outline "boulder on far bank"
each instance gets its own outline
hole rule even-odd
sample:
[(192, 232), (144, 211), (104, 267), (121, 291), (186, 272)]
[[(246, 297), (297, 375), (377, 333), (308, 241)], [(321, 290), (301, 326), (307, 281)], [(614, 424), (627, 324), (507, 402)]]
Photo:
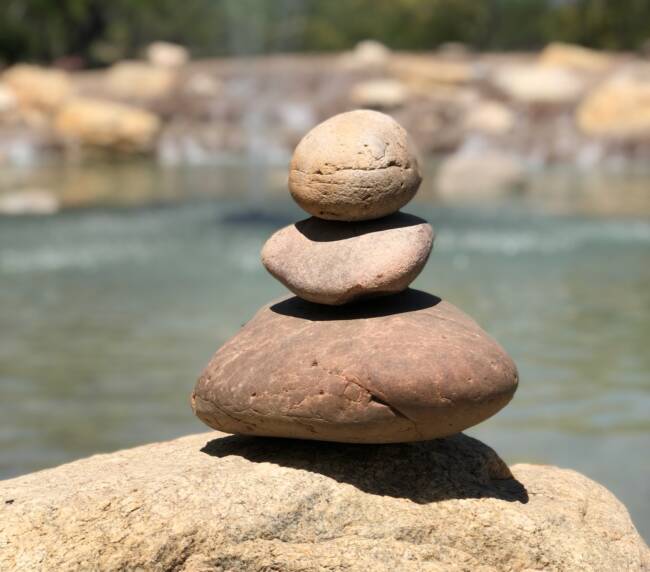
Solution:
[(26, 64), (17, 64), (7, 70), (2, 76), (3, 83), (11, 89), (21, 107), (49, 113), (53, 112), (60, 108), (73, 93), (73, 86), (68, 74), (61, 70), (44, 68), (39, 66)]
[(424, 443), (377, 446), (359, 446), (288, 440), (236, 437), (207, 433), (90, 458), (0, 483), (0, 570), (57, 570), (172, 570), (189, 572), (282, 570), (287, 572), (328, 570), (424, 572), (571, 570), (642, 572), (650, 567), (650, 553), (634, 527), (624, 506), (605, 488), (575, 472), (548, 466), (516, 465), (509, 469), (491, 448), (463, 434)]
[(154, 42), (147, 47), (147, 58), (150, 63), (155, 66), (165, 68), (179, 68), (187, 64), (190, 58), (188, 49), (183, 46), (177, 44), (166, 42)]
[(643, 139), (650, 140), (650, 65), (643, 65), (625, 70), (598, 87), (581, 103), (576, 112), (576, 118), (579, 128), (587, 135), (608, 139), (635, 140)]
[(470, 107), (467, 111), (463, 121), (463, 126), (467, 131), (488, 134), (486, 135), (499, 136), (504, 135), (511, 131), (515, 125), (515, 114), (508, 107), (497, 101), (489, 100), (484, 100), (478, 102)]
[(153, 146), (161, 126), (159, 118), (148, 111), (127, 105), (91, 98), (76, 98), (69, 101), (56, 116), (54, 124), (55, 131), (63, 139), (84, 145), (100, 147), (120, 151), (141, 152), (150, 150)]
[(575, 102), (581, 97), (586, 88), (585, 82), (571, 70), (562, 67), (546, 65), (537, 65), (507, 64), (497, 69), (493, 75), (491, 81), (494, 86), (511, 100), (525, 105), (542, 106), (554, 106), (567, 105)]
[(343, 67), (354, 70), (375, 70), (382, 69), (389, 63), (391, 56), (391, 50), (379, 41), (368, 39), (357, 43), (353, 50), (342, 54), (340, 60)]
[(105, 74), (105, 87), (109, 95), (117, 98), (142, 102), (148, 102), (162, 99), (171, 95), (176, 85), (178, 78), (178, 71), (174, 67), (155, 65), (146, 62), (136, 61), (123, 61), (113, 65)]
[(514, 155), (501, 150), (488, 148), (482, 149), (461, 150), (445, 159), (440, 166), (437, 175), (435, 184), (436, 192), (443, 197), (451, 199), (467, 199), (486, 198), (506, 195), (524, 187), (526, 180), (526, 173), (521, 160)]
[(409, 93), (406, 87), (399, 81), (392, 79), (375, 79), (361, 82), (353, 86), (350, 93), (350, 98), (353, 104), (359, 107), (375, 109), (390, 109), (400, 107), (404, 105), (408, 99)]
[(546, 46), (540, 55), (539, 60), (541, 64), (563, 67), (582, 72), (593, 73), (597, 73), (607, 71), (612, 65), (613, 61), (611, 56), (603, 52), (576, 45), (559, 42), (555, 42)]

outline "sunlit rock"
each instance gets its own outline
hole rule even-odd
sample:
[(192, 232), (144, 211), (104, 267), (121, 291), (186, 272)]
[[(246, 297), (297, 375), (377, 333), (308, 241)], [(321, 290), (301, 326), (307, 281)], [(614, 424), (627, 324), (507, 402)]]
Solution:
[(452, 199), (473, 199), (508, 194), (515, 190), (520, 189), (525, 183), (525, 171), (522, 163), (515, 155), (494, 149), (477, 149), (475, 150), (462, 150), (444, 160), (438, 171), (435, 186), (437, 193), (444, 197)]
[(633, 68), (626, 72), (620, 73), (611, 80), (595, 88), (578, 107), (576, 114), (577, 124), (584, 133), (591, 136), (615, 139), (650, 139), (650, 66), (646, 65)]
[[(193, 408), (197, 416), (211, 428), (230, 433), (361, 443), (390, 443), (434, 439), (456, 433), (483, 421), (505, 407), (515, 393), (518, 383), (517, 367), (503, 349), (468, 316), (448, 302), (418, 290), (408, 290), (391, 296), (335, 307), (312, 303), (293, 297), (265, 306), (229, 341), (216, 352), (196, 384), (192, 397)], [(342, 264), (330, 258), (332, 273)]]
[(56, 112), (73, 93), (73, 86), (67, 73), (61, 70), (48, 69), (33, 65), (19, 64), (8, 69), (2, 76), (3, 82), (10, 88), (17, 99), (21, 107), (35, 109), (47, 113)]
[(515, 123), (515, 115), (508, 107), (496, 101), (486, 100), (477, 103), (469, 108), (464, 118), (463, 123), (464, 128), (469, 131), (478, 132), (496, 136), (505, 134), (511, 131)]
[(529, 64), (508, 64), (497, 69), (491, 79), (494, 86), (505, 95), (514, 101), (525, 104), (540, 105), (565, 105), (577, 101), (584, 92), (586, 86), (584, 81), (573, 72), (564, 68), (552, 66)]
[(352, 221), (374, 219), (393, 213), (410, 201), (416, 193), (421, 181), (417, 157), (412, 143), (406, 131), (393, 119), (385, 114), (369, 110), (356, 110), (336, 115), (321, 123), (304, 136), (296, 148), (291, 163), (289, 178), (289, 188), (293, 197), (302, 208), (312, 215), (327, 219)]
[(345, 68), (364, 70), (384, 68), (388, 63), (391, 57), (391, 53), (390, 49), (380, 42), (375, 40), (368, 39), (359, 42), (351, 52), (344, 53), (341, 58), (341, 62)]
[(417, 444), (365, 446), (235, 437), (212, 432), (85, 459), (52, 469), (0, 482), (0, 570), (102, 570), (257, 571), (261, 570), (379, 572), (531, 571), (536, 570), (613, 572), (646, 570), (650, 565), (650, 555), (624, 507), (607, 489), (576, 472), (555, 467), (518, 464), (509, 469), (496, 452), (479, 441), (463, 435)]
[(558, 42), (547, 45), (540, 55), (539, 62), (543, 65), (548, 65), (562, 67), (584, 72), (591, 72), (596, 73), (605, 71), (613, 65), (612, 57), (604, 53), (577, 45), (562, 43)]
[(189, 60), (189, 51), (183, 46), (167, 42), (154, 42), (147, 47), (147, 58), (150, 63), (155, 66), (165, 68), (178, 68), (184, 66)]
[(350, 94), (350, 98), (353, 104), (359, 107), (379, 109), (390, 109), (402, 106), (406, 103), (408, 96), (408, 91), (405, 85), (399, 81), (392, 79), (378, 79), (361, 82), (355, 85), (352, 89)]
[(85, 98), (77, 98), (70, 101), (56, 116), (54, 126), (58, 135), (68, 142), (123, 151), (149, 151), (153, 146), (161, 126), (157, 116), (147, 111), (126, 105), (97, 99)]
[(402, 55), (394, 58), (390, 67), (391, 73), (400, 79), (407, 85), (419, 93), (427, 94), (430, 90), (443, 86), (458, 86), (467, 84), (478, 78), (478, 71), (473, 62), (436, 57), (416, 55)]
[(383, 218), (351, 224), (346, 222), (326, 221), (313, 217), (288, 226), (276, 232), (266, 243), (262, 251), (262, 262), (269, 272), (297, 295), (304, 299), (319, 303), (337, 305), (344, 304), (356, 299), (400, 292), (407, 288), (424, 267), (433, 245), (433, 229), (425, 220), (400, 212)]
[(202, 72), (197, 72), (190, 75), (183, 84), (183, 92), (188, 95), (203, 98), (213, 98), (219, 95), (222, 91), (223, 86), (221, 81), (212, 75)]
[(178, 75), (175, 69), (155, 66), (145, 62), (133, 61), (124, 61), (113, 65), (105, 74), (105, 86), (109, 95), (120, 99), (146, 101), (161, 99), (171, 95), (177, 83)]

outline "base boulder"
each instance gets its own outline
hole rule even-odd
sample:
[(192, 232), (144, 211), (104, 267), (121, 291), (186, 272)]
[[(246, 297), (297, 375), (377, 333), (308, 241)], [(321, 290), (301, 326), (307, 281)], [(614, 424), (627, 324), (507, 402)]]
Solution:
[(251, 571), (268, 570), (297, 571), (337, 570), (360, 571), (526, 571), (537, 570), (642, 571), (650, 568), (649, 551), (634, 527), (624, 506), (606, 489), (575, 472), (546, 466), (516, 465), (510, 470), (490, 447), (463, 435), (422, 443), (363, 446), (262, 438), (238, 437), (209, 433), (95, 457), (0, 483), (0, 570), (102, 570)]

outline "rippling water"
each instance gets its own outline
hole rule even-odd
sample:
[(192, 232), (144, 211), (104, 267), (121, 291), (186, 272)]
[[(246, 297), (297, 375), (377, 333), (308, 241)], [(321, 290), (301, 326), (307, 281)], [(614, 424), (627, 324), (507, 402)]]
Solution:
[[(47, 218), (0, 219), (0, 392), (0, 479), (87, 455), (206, 429), (192, 415), (187, 399), (196, 377), (212, 353), (266, 301), (284, 294), (284, 288), (266, 273), (259, 262), (259, 248), (274, 229), (302, 216), (283, 195), (266, 197), (194, 199), (170, 206), (77, 210)], [(640, 530), (650, 538), (650, 223), (649, 219), (544, 214), (522, 202), (467, 208), (442, 207), (423, 200), (404, 209), (432, 220), (438, 235), (432, 258), (414, 286), (443, 296), (469, 313), (506, 347), (519, 366), (522, 383), (513, 403), (497, 416), (468, 432), (495, 448), (510, 463), (524, 461), (555, 464), (579, 470), (609, 487), (628, 506)], [(200, 188), (219, 176), (195, 182)]]

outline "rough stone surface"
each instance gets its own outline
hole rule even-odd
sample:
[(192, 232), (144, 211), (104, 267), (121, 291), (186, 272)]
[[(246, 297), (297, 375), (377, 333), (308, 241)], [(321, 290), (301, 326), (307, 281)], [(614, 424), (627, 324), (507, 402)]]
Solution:
[(281, 229), (268, 240), (262, 251), (262, 262), (269, 272), (297, 295), (312, 302), (335, 305), (343, 304), (359, 298), (403, 291), (417, 276), (425, 265), (433, 244), (433, 229), (425, 220), (403, 213), (396, 214), (372, 221), (349, 222), (327, 221), (313, 217)]
[(421, 180), (417, 159), (407, 132), (392, 118), (379, 112), (367, 110), (357, 110), (334, 116), (314, 128), (300, 141), (293, 155), (289, 177), (289, 187), (293, 197), (299, 205), (309, 213), (324, 219), (353, 221), (378, 218), (395, 212), (411, 200), (417, 191)]
[(139, 570), (193, 572), (322, 571), (489, 572), (546, 570), (550, 571), (639, 572), (650, 569), (648, 549), (634, 528), (624, 506), (603, 487), (575, 472), (546, 466), (516, 465), (509, 470), (490, 447), (463, 435), (417, 444), (374, 446), (336, 445), (325, 443), (225, 436), (213, 432), (99, 456), (0, 483), (0, 569), (22, 571), (132, 571)]
[(144, 151), (150, 149), (154, 143), (161, 126), (160, 121), (157, 116), (147, 111), (131, 106), (90, 98), (75, 98), (63, 107), (56, 117), (54, 126), (57, 133), (65, 139), (86, 145), (103, 147), (126, 151)]
[(424, 292), (408, 290), (391, 296), (339, 307), (329, 307), (291, 298), (262, 308), (244, 328), (215, 354), (198, 381), (192, 396), (193, 409), (200, 419), (213, 428), (230, 433), (235, 433), (362, 443), (381, 443), (423, 440), (452, 434), (485, 420), (506, 405), (514, 394), (518, 380), (516, 367), (501, 347), (470, 318), (452, 305)]

